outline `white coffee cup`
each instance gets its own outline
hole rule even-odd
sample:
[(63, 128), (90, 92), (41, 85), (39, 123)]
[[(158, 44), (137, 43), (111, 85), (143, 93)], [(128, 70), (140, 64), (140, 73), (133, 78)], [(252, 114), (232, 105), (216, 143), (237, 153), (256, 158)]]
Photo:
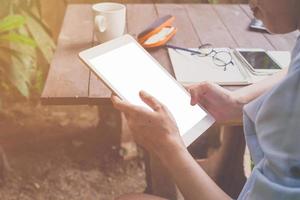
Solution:
[(95, 32), (97, 39), (100, 43), (102, 43), (121, 36), (124, 34), (126, 22), (126, 6), (122, 4), (106, 2), (107, 3), (103, 3), (93, 4), (92, 9), (94, 14)]

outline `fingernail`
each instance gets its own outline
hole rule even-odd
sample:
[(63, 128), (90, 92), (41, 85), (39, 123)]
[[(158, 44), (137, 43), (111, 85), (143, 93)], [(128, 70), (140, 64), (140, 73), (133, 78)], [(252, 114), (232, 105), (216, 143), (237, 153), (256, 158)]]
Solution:
[(194, 101), (192, 99), (190, 103), (192, 106), (195, 105)]
[(196, 103), (194, 98), (192, 94), (191, 97), (191, 102), (190, 100), (191, 104), (191, 105), (195, 105)]

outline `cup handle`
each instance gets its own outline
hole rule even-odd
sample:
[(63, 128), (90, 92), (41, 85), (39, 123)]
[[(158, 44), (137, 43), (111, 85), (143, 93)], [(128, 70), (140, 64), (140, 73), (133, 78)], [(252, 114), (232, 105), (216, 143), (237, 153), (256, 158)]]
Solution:
[(106, 20), (104, 16), (98, 15), (95, 17), (95, 24), (96, 26), (100, 32), (104, 32), (105, 31), (107, 27), (106, 26)]

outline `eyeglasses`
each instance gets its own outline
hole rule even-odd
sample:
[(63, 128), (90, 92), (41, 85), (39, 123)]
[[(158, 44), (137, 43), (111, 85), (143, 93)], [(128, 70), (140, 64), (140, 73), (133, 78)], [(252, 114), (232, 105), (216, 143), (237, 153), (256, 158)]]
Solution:
[(232, 56), (229, 51), (222, 50), (218, 51), (213, 48), (211, 44), (203, 44), (196, 49), (194, 50), (179, 47), (171, 45), (164, 45), (168, 48), (173, 48), (171, 49), (186, 51), (191, 53), (191, 55), (200, 57), (204, 57), (211, 56), (214, 64), (218, 67), (222, 67), (224, 71), (226, 71), (228, 65), (234, 65)]

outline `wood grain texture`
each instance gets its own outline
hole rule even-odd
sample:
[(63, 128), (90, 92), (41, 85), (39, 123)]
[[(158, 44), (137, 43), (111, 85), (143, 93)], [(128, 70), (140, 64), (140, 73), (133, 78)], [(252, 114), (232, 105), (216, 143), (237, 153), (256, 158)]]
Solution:
[(155, 8), (154, 4), (127, 4), (127, 23), (128, 33), (130, 34), (137, 39), (137, 35), (143, 31), (146, 27), (157, 19), (157, 12)]
[[(265, 37), (272, 45), (276, 50), (285, 51), (290, 51), (292, 50), (299, 35), (299, 31), (294, 31), (294, 32), (286, 34), (275, 34), (263, 33), (263, 34)], [(240, 6), (242, 9), (248, 16), (251, 20), (253, 18), (253, 14), (249, 6), (247, 5), (240, 5)]]
[(195, 31), (193, 26), (190, 20), (187, 12), (184, 6), (185, 5), (177, 4), (156, 4), (156, 6), (159, 17), (170, 14), (176, 17), (176, 18), (173, 25), (177, 28), (178, 28), (178, 30), (175, 36), (171, 39), (169, 43), (175, 45), (188, 47), (200, 44), (200, 41), (196, 32)]
[[(184, 7), (183, 4), (155, 4), (159, 18), (160, 17), (171, 14), (176, 17), (175, 21), (173, 25), (174, 26), (178, 29), (178, 31), (174, 37), (167, 43), (171, 44), (186, 47), (192, 46), (200, 44), (200, 41), (195, 31)], [(172, 65), (169, 58), (168, 54), (167, 49), (163, 48), (161, 48), (152, 52), (151, 51), (152, 56), (158, 60), (161, 64), (163, 66), (168, 70), (171, 75), (175, 76)]]
[(94, 73), (90, 72), (89, 91), (89, 99), (87, 103), (90, 104), (98, 104), (96, 105), (103, 104), (111, 104), (110, 98), (112, 93), (110, 89), (97, 77)]
[[(227, 28), (228, 31), (232, 36), (240, 48), (263, 48), (267, 50), (274, 50), (273, 46), (269, 43), (269, 42), (261, 33), (253, 32), (252, 32), (248, 30), (248, 26), (250, 22), (250, 19), (241, 8), (239, 5), (228, 5), (224, 6), (220, 5), (214, 5), (213, 7), (216, 11), (222, 21)], [(221, 34), (220, 37), (222, 37)]]
[(84, 67), (83, 63), (79, 60), (78, 55), (79, 52), (92, 46), (92, 31), (93, 27), (92, 18), (92, 14), (88, 11), (92, 7), (89, 5), (70, 5), (67, 10), (61, 32), (59, 36), (57, 48), (53, 59), (50, 68), (43, 92), (41, 98), (43, 102), (49, 103), (58, 101), (60, 104), (77, 103), (86, 100), (88, 97), (89, 71), (87, 67)]
[(200, 39), (202, 45), (207, 43), (211, 44), (215, 47), (226, 47), (230, 46), (232, 47), (236, 47), (237, 45), (231, 34), (228, 31), (226, 26), (222, 22), (220, 17), (216, 12), (212, 5), (206, 4), (187, 4), (185, 6), (190, 19)]

